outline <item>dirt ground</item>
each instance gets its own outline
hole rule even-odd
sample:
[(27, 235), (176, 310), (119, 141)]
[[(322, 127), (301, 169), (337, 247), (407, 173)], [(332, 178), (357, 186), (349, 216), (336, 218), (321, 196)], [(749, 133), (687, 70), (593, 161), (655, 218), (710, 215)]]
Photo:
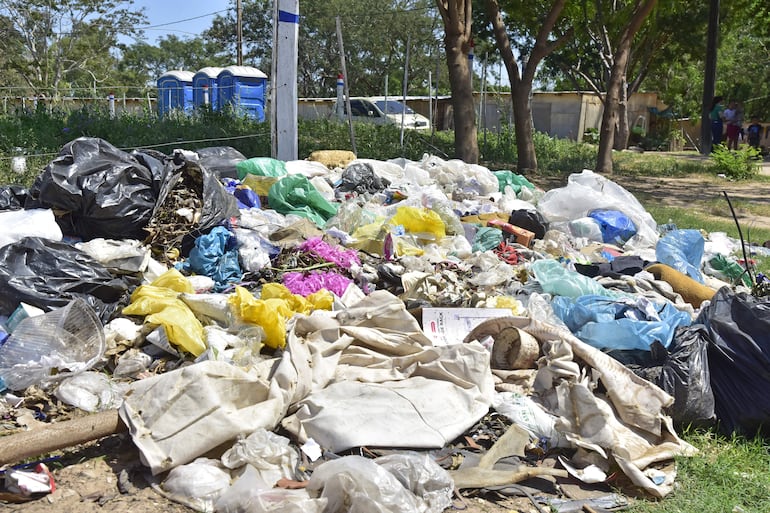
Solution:
[[(139, 460), (139, 456), (128, 435), (121, 433), (61, 454), (59, 459), (49, 463), (56, 481), (56, 492), (23, 504), (4, 503), (0, 500), (0, 510), (23, 513), (40, 513), (52, 511), (64, 511), (126, 513), (153, 513), (157, 512), (186, 513), (194, 510), (160, 495), (152, 486), (153, 478)], [(656, 178), (613, 176), (612, 179), (634, 194), (641, 201), (705, 211), (731, 220), (722, 192), (726, 190), (733, 202), (750, 202), (770, 205), (770, 184), (763, 182), (732, 182), (718, 178), (701, 179), (683, 178)], [(536, 512), (527, 498), (511, 498), (500, 496), (481, 497), (465, 497), (464, 502), (457, 500), (455, 507), (470, 513)], [(770, 219), (739, 212), (742, 222), (770, 229)], [(536, 184), (546, 189), (565, 185), (557, 180), (533, 179)]]

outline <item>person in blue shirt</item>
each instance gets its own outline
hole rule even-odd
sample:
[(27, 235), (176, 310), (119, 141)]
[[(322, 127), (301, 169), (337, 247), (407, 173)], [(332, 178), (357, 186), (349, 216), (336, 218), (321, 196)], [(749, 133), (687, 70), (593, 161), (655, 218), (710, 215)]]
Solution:
[(762, 130), (762, 126), (759, 122), (757, 117), (753, 116), (751, 119), (751, 123), (747, 129), (747, 137), (749, 145), (754, 148), (759, 149), (759, 143), (761, 135)]

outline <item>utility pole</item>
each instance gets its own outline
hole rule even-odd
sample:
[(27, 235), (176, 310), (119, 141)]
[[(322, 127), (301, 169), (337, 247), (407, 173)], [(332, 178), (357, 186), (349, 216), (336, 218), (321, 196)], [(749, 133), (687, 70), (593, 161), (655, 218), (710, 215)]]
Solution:
[(341, 21), (340, 16), (336, 16), (336, 29), (339, 49), (342, 73), (345, 78), (344, 84), (345, 102), (347, 113), (351, 145), (352, 150), (355, 155), (357, 153), (354, 128), (352, 122), (352, 117), (350, 101), (349, 85), (344, 48)]
[(237, 55), (236, 59), (236, 63), (239, 67), (243, 65), (242, 38), (242, 5), (241, 0), (237, 0), (236, 5), (236, 15), (237, 19), (236, 24), (236, 36), (237, 40), (236, 44), (237, 50), (236, 48)]
[(284, 161), (297, 160), (298, 154), (297, 113), (298, 109), (297, 84), (298, 48), (297, 44), (299, 21), (299, 0), (274, 0), (274, 19), (273, 52), (271, 79), (271, 129), (272, 157)]

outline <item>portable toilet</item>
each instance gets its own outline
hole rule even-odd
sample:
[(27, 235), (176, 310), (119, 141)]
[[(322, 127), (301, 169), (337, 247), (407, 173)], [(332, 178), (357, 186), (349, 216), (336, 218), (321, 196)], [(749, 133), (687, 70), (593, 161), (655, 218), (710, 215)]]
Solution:
[(218, 78), (219, 109), (228, 104), (232, 105), (237, 112), (259, 121), (265, 121), (266, 88), (267, 77), (263, 72), (253, 67), (241, 66), (228, 66), (219, 73)]
[(218, 110), (218, 82), (217, 77), (223, 68), (219, 67), (203, 67), (194, 74), (192, 82), (193, 88), (193, 103), (196, 108), (202, 105), (209, 104), (212, 110)]
[(193, 73), (188, 71), (178, 70), (171, 70), (161, 75), (157, 80), (158, 109), (161, 116), (175, 109), (179, 109), (189, 113), (193, 107)]

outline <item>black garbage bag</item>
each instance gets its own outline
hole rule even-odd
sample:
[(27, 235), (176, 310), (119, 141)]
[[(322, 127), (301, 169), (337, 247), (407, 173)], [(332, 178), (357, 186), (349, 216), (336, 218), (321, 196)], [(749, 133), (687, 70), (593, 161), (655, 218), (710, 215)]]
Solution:
[(354, 192), (358, 194), (375, 193), (383, 190), (390, 185), (389, 181), (376, 175), (371, 164), (360, 162), (354, 162), (346, 167), (342, 174), (340, 183), (335, 189), (345, 192)]
[(17, 242), (0, 248), (0, 315), (10, 315), (22, 301), (47, 311), (64, 306), (76, 298), (81, 298), (95, 310), (103, 323), (107, 323), (123, 305), (128, 304), (131, 285), (124, 279), (117, 279), (101, 264), (85, 253), (66, 243), (37, 237), (27, 237)]
[(759, 433), (770, 436), (770, 336), (770, 298), (758, 298), (746, 293), (736, 293), (728, 287), (722, 287), (715, 295), (708, 306), (702, 309), (696, 321), (704, 325), (712, 342), (708, 345), (708, 358), (711, 384), (715, 400), (715, 410), (720, 430), (726, 433), (736, 433), (752, 436)]
[(534, 233), (536, 239), (542, 239), (548, 229), (549, 224), (538, 210), (531, 209), (519, 209), (511, 212), (508, 223), (530, 231)]
[(40, 207), (66, 211), (64, 215), (56, 218), (64, 233), (88, 240), (101, 237), (115, 239), (145, 239), (146, 233), (143, 229), (149, 220), (156, 202), (157, 190), (154, 186), (155, 179), (152, 172), (135, 157), (116, 148), (102, 139), (82, 137), (67, 143), (61, 150), (59, 156), (49, 163), (35, 181), (30, 191), (31, 201), (25, 208)]
[(708, 353), (708, 346), (712, 343), (705, 325), (691, 325), (677, 329), (668, 350), (656, 341), (651, 348), (658, 362), (649, 367), (633, 370), (639, 375), (650, 381), (674, 397), (674, 403), (668, 411), (675, 423), (682, 425), (711, 426), (715, 421), (715, 400), (711, 386)]
[(18, 185), (2, 185), (0, 188), (0, 211), (9, 210), (19, 210), (23, 208), (29, 191), (25, 187)]
[(187, 160), (182, 153), (177, 153), (169, 167), (164, 178), (155, 208), (147, 225), (148, 237), (146, 241), (163, 261), (173, 260), (180, 256), (186, 256), (193, 247), (195, 239), (229, 220), (241, 216), (235, 198), (227, 192), (215, 174), (202, 167), (198, 162)]
[(235, 148), (225, 146), (221, 147), (211, 147), (195, 150), (199, 157), (199, 162), (201, 166), (210, 171), (220, 178), (230, 178), (237, 179), (238, 175), (236, 167), (237, 163), (246, 160), (245, 156)]

